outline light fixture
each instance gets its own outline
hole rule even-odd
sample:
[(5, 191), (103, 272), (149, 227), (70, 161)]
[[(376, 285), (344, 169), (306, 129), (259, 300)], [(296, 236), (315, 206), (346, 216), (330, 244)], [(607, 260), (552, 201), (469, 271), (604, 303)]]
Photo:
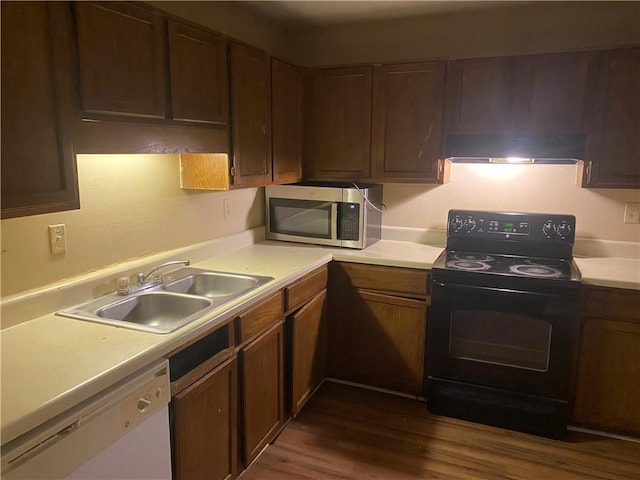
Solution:
[(504, 164), (531, 164), (535, 163), (535, 158), (517, 157), (507, 157), (505, 158), (489, 158), (489, 163)]

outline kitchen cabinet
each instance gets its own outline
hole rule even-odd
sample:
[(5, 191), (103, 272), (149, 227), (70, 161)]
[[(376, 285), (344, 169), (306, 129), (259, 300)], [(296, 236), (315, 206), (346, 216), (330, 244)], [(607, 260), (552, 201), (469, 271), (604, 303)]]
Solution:
[(326, 376), (327, 362), (327, 340), (328, 328), (326, 314), (328, 269), (325, 265), (285, 288), (285, 309), (290, 313), (286, 320), (286, 366), (287, 409), (291, 414), (295, 418)]
[(426, 322), (428, 296), (428, 271), (342, 262), (335, 262), (330, 265), (329, 344), (329, 376), (413, 395), (422, 395), (425, 361)]
[(637, 407), (640, 402), (640, 291), (619, 289), (588, 287), (585, 295), (584, 312), (574, 408), (574, 422), (580, 425), (601, 430), (630, 434), (636, 436), (640, 434), (640, 412)]
[(283, 293), (279, 292), (240, 315), (236, 320), (237, 337), (240, 344), (236, 349), (240, 362), (241, 432), (241, 441), (242, 462), (245, 468), (252, 462), (264, 447), (273, 440), (285, 423), (284, 408), (284, 370)]
[(215, 480), (235, 478), (237, 461), (237, 361), (233, 351), (233, 330), (228, 323), (211, 332), (182, 346), (179, 351), (171, 352), (169, 360), (172, 396), (171, 411), (171, 427), (173, 478), (180, 479), (205, 478)]
[(230, 49), (232, 138), (233, 142), (233, 185), (242, 187), (259, 186), (271, 183), (272, 176), (271, 129), (271, 95), (270, 58), (265, 52), (232, 42)]
[(511, 72), (507, 57), (497, 57), (493, 58), (468, 59), (449, 62), (447, 70), (445, 121), (445, 129), (448, 134), (488, 134), (500, 132), (507, 127), (507, 119), (509, 111), (508, 103), (511, 91)]
[(421, 180), (438, 181), (438, 160), (441, 156), (442, 141), (443, 97), (445, 77), (445, 64), (441, 62), (428, 62), (418, 64), (375, 66), (373, 72), (372, 138), (371, 155), (372, 177), (376, 179), (389, 179), (410, 181)]
[(589, 96), (588, 117), (590, 124), (587, 147), (585, 176), (583, 186), (593, 187), (640, 188), (640, 101), (640, 48), (623, 49), (598, 52), (596, 58), (592, 75), (593, 82)]
[(445, 109), (446, 134), (497, 134), (504, 133), (527, 134), (556, 134), (585, 133), (584, 123), (586, 98), (587, 78), (590, 55), (586, 53), (549, 54), (450, 61), (447, 85), (447, 103)]
[(370, 177), (371, 125), (371, 103), (372, 71), (371, 67), (349, 67), (345, 68), (315, 70), (310, 73), (309, 87), (308, 146), (309, 176), (316, 179), (361, 179)]
[(302, 176), (301, 160), (302, 150), (302, 124), (304, 89), (304, 77), (302, 68), (271, 58), (271, 89), (272, 141), (273, 183), (291, 183), (299, 181)]
[(227, 57), (227, 43), (225, 38), (170, 20), (168, 24), (169, 56), (171, 86), (170, 91), (172, 118), (176, 120), (198, 122), (224, 125), (228, 124), (229, 104), (228, 70)]
[(72, 130), (76, 99), (74, 89), (76, 84), (74, 67), (72, 13), (70, 4), (65, 2), (1, 2), (1, 53), (2, 71), (1, 94), (2, 218), (7, 218), (46, 213), (79, 208), (78, 188)]
[(75, 6), (77, 11), (78, 44), (82, 106), (85, 114), (106, 114), (154, 118), (164, 118), (166, 114), (165, 93), (166, 66), (165, 61), (165, 27), (162, 15), (156, 12), (133, 4), (122, 2), (76, 2)]
[(178, 394), (173, 399), (173, 434), (174, 478), (179, 479), (207, 478), (213, 480), (234, 478), (235, 458), (237, 367), (236, 357), (233, 357)]

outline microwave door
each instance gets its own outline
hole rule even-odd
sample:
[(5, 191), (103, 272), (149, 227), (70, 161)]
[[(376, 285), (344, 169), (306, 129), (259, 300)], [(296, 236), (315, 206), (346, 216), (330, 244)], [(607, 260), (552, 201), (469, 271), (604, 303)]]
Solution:
[(331, 245), (336, 245), (338, 236), (337, 228), (338, 206), (337, 202), (275, 198), (270, 198), (269, 203), (269, 223), (270, 237), (274, 239)]

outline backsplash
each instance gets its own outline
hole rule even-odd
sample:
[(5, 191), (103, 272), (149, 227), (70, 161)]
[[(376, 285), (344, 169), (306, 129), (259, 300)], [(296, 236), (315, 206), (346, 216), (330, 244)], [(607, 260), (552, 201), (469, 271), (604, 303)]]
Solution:
[(640, 191), (623, 189), (585, 189), (576, 185), (577, 165), (506, 165), (453, 163), (451, 167), (450, 182), (444, 185), (388, 184), (384, 186), (383, 200), (387, 207), (383, 220), (384, 227), (403, 227), (441, 230), (445, 228), (448, 209), (465, 209), (572, 214), (576, 216), (576, 234), (577, 238), (636, 242), (640, 241), (640, 224), (623, 224), (625, 202), (640, 202)]

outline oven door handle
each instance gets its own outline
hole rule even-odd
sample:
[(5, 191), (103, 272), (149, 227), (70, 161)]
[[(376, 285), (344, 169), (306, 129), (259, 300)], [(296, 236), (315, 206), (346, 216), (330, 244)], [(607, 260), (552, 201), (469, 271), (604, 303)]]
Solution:
[(560, 296), (564, 297), (566, 295), (551, 294), (527, 291), (504, 288), (488, 287), (475, 286), (469, 285), (465, 285), (450, 283), (443, 283), (434, 279), (432, 281), (434, 285), (436, 285), (442, 288), (453, 288), (465, 290), (482, 291), (498, 292), (502, 293), (525, 294), (529, 296), (533, 295), (541, 297), (556, 297), (556, 298)]

